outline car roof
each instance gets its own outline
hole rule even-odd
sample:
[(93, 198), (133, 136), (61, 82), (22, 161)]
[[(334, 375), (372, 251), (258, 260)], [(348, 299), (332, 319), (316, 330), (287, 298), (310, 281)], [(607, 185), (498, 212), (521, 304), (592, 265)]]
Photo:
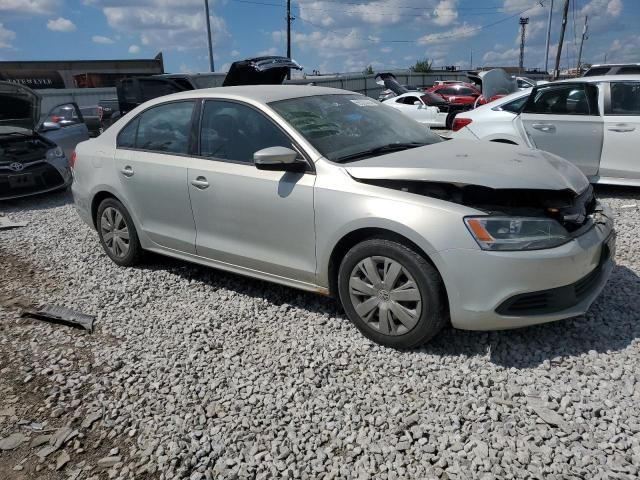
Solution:
[(551, 83), (567, 83), (576, 82), (595, 83), (609, 81), (640, 81), (640, 74), (628, 74), (624, 75), (604, 75), (574, 78), (561, 80), (553, 82)]
[(324, 87), (304, 85), (290, 85), (250, 85), (219, 87), (204, 89), (189, 90), (158, 98), (159, 102), (170, 99), (174, 100), (178, 99), (197, 98), (226, 98), (241, 97), (263, 103), (268, 103), (276, 101), (310, 96), (325, 95), (348, 94), (355, 95), (358, 93), (341, 89)]

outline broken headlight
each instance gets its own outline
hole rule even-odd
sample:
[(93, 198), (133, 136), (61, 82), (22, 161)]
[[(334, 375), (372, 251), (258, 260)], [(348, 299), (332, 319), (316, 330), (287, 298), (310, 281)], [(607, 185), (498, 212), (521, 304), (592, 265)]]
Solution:
[(476, 217), (467, 217), (463, 220), (472, 235), (483, 250), (496, 251), (535, 250), (553, 248), (572, 240), (565, 228), (553, 219), (530, 217), (510, 217), (488, 216), (480, 216)]

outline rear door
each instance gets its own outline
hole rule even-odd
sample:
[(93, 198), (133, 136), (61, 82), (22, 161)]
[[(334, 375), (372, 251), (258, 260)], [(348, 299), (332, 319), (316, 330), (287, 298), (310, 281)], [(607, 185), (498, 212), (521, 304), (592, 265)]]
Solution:
[(640, 157), (637, 152), (640, 148), (640, 81), (611, 81), (609, 91), (605, 85), (604, 120), (604, 141), (599, 176), (606, 177), (640, 179)]
[(599, 92), (597, 86), (586, 83), (561, 83), (550, 84), (534, 89), (518, 119), (522, 128), (535, 148), (553, 153), (570, 161), (579, 167), (585, 175), (592, 176), (598, 173), (600, 158), (603, 142), (603, 119), (599, 112), (598, 101)]
[(163, 103), (145, 110), (119, 132), (115, 160), (122, 191), (125, 195), (127, 206), (136, 218), (145, 234), (156, 244), (162, 247), (186, 253), (195, 253), (195, 224), (191, 210), (187, 180), (189, 156), (192, 140), (192, 117), (196, 116), (194, 100)]

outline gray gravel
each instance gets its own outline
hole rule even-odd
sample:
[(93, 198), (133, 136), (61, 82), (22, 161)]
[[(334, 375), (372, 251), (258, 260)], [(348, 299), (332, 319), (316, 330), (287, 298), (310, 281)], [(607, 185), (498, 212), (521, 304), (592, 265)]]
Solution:
[[(263, 478), (575, 479), (638, 478), (640, 464), (640, 190), (600, 189), (600, 194), (617, 214), (619, 263), (605, 292), (585, 317), (516, 331), (481, 333), (447, 330), (420, 351), (399, 352), (379, 347), (361, 336), (331, 299), (154, 256), (143, 268), (125, 269), (112, 264), (100, 248), (95, 233), (79, 221), (65, 193), (1, 205), (0, 211), (29, 226), (0, 233), (0, 351), (0, 440), (15, 449), (0, 452), (0, 478), (158, 478), (162, 479)], [(47, 302), (97, 315), (96, 334), (18, 317), (14, 303)]]

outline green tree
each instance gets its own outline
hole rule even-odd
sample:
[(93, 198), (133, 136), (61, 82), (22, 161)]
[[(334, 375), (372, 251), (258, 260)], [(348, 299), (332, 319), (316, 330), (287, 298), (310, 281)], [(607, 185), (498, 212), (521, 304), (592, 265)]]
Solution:
[(374, 74), (374, 71), (371, 64), (366, 67), (366, 68), (363, 72), (363, 74), (367, 75), (371, 75)]
[(423, 73), (427, 73), (432, 71), (432, 65), (433, 61), (428, 60), (430, 59), (424, 58), (426, 59), (417, 60), (414, 66), (410, 67), (411, 70), (415, 72)]

